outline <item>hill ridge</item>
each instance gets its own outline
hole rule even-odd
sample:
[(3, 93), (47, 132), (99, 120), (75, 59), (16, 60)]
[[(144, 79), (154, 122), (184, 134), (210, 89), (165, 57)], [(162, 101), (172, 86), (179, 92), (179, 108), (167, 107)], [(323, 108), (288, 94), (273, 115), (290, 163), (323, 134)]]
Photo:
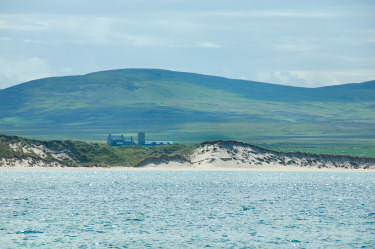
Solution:
[(374, 84), (375, 88), (375, 80), (370, 80), (362, 82), (335, 84), (323, 86), (315, 87), (309, 87), (289, 85), (258, 81), (245, 79), (233, 78), (228, 77), (224, 76), (219, 76), (201, 73), (197, 73), (184, 71), (179, 71), (166, 69), (150, 68), (121, 68), (117, 69), (113, 69), (103, 70), (92, 72), (80, 74), (67, 75), (61, 76), (57, 76), (45, 77), (26, 81), (0, 90), (4, 90), (10, 88), (28, 83), (48, 79), (53, 79), (71, 77), (78, 77), (94, 75), (102, 73), (134, 71), (148, 71), (176, 73), (196, 75), (197, 76), (212, 77), (230, 80), (245, 82), (265, 84), (269, 85), (295, 88), (314, 89), (330, 87), (334, 87), (350, 85), (350, 86), (354, 85), (363, 84)]

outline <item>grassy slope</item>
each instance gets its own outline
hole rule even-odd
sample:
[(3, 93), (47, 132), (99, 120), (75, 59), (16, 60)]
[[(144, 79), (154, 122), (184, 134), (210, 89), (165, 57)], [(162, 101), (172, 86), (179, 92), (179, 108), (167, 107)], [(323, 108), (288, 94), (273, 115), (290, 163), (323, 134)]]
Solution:
[(205, 140), (224, 139), (233, 139), (261, 144), (279, 144), (279, 148), (319, 144), (349, 146), (353, 144), (372, 147), (375, 140), (375, 81), (371, 82), (310, 89), (284, 86), (194, 74), (159, 70), (126, 69), (93, 73), (89, 75), (48, 78), (29, 82), (0, 91), (0, 132), (18, 134), (36, 138), (76, 139), (103, 142), (107, 133), (126, 133), (133, 134), (140, 130), (146, 130), (149, 139), (164, 139), (193, 144)]
[[(171, 156), (176, 155), (187, 156), (191, 154), (193, 150), (193, 146), (189, 146), (178, 144), (160, 146), (148, 147), (132, 146), (112, 147), (99, 143), (89, 143), (80, 141), (64, 140), (57, 140), (45, 141), (30, 139), (14, 136), (4, 135), (0, 134), (0, 158), (21, 158), (27, 156), (38, 157), (35, 154), (26, 152), (14, 151), (7, 145), (19, 143), (23, 146), (38, 146), (42, 145), (49, 149), (50, 151), (67, 153), (74, 161), (69, 160), (65, 161), (68, 165), (77, 166), (89, 166), (93, 165), (100, 166), (114, 166), (118, 165), (125, 166), (134, 166), (143, 160), (149, 157), (157, 157), (161, 155), (167, 155)], [(51, 160), (52, 156), (46, 159)]]

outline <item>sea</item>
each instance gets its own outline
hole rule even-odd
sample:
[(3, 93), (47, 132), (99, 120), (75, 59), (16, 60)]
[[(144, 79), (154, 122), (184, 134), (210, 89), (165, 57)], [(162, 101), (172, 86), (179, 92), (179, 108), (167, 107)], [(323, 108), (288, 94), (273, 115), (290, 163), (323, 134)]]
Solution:
[(96, 171), (47, 172), (0, 172), (0, 248), (200, 248), (375, 248), (375, 173), (351, 172), (199, 172), (145, 171)]

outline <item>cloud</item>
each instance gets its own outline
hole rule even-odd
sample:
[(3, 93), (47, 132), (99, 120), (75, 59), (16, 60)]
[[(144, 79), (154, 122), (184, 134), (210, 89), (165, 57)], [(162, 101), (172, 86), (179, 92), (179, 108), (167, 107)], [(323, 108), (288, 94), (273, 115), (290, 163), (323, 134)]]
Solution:
[(365, 39), (364, 38), (363, 43), (367, 43), (374, 44), (375, 42), (375, 38), (368, 38), (370, 39)]
[(12, 39), (13, 38), (7, 37), (0, 37), (0, 41), (11, 41)]
[(22, 41), (26, 43), (43, 43), (45, 42), (41, 40), (29, 39), (23, 39)]
[(51, 28), (48, 23), (40, 20), (36, 19), (36, 15), (29, 15), (21, 14), (23, 15), (13, 14), (1, 14), (0, 17), (0, 30), (26, 31), (30, 32), (43, 31), (49, 30)]
[(256, 78), (259, 81), (280, 84), (297, 86), (306, 87), (316, 87), (332, 85), (336, 85), (346, 83), (359, 83), (357, 79), (362, 78), (361, 82), (373, 80), (375, 79), (375, 72), (371, 70), (333, 71), (315, 70), (317, 71), (278, 71), (259, 73)]
[(47, 77), (53, 75), (47, 61), (43, 59), (38, 57), (34, 57), (22, 59), (14, 60), (14, 61), (0, 57), (0, 88), (2, 89), (10, 86), (16, 83), (20, 83), (34, 79)]
[(306, 41), (300, 39), (298, 40), (292, 41), (276, 44), (276, 49), (283, 52), (310, 52), (314, 50), (316, 46), (313, 45), (306, 42)]
[(213, 49), (222, 48), (222, 46), (216, 43), (212, 42), (200, 42), (196, 45), (198, 45), (198, 47), (208, 48)]
[(329, 12), (331, 13), (323, 12), (313, 12), (293, 11), (258, 11), (260, 12), (255, 12), (251, 15), (258, 17), (277, 17), (296, 18), (319, 18), (317, 19), (324, 18), (328, 18), (337, 17), (338, 15), (337, 13)]
[[(27, 0), (3, 0), (4, 4), (0, 16), (0, 83), (17, 83), (34, 78), (62, 74), (75, 74), (113, 68), (134, 67), (153, 67), (211, 74), (237, 78), (244, 75), (247, 79), (286, 84), (309, 86), (353, 82), (369, 79), (373, 76), (369, 71), (374, 69), (374, 51), (373, 47), (375, 34), (372, 15), (375, 4), (354, 4), (349, 1), (339, 2), (321, 1), (309, 3), (296, 0), (280, 1), (273, 0), (263, 1), (240, 0), (233, 3), (223, 0), (193, 1), (185, 0), (177, 2), (166, 0), (155, 1), (143, 0), (78, 1), (72, 0), (63, 1)], [(67, 66), (71, 68), (63, 71), (59, 69)], [(30, 64), (30, 70), (23, 64)]]
[[(151, 29), (149, 21), (145, 20), (131, 20), (131, 17), (113, 17), (85, 15), (77, 16), (51, 15), (32, 15), (15, 14), (11, 15), (0, 15), (0, 30), (11, 32), (10, 35), (14, 35), (22, 31), (22, 36), (16, 38), (25, 43), (48, 43), (81, 44), (103, 44), (101, 45), (119, 44), (137, 46), (161, 46), (170, 45), (173, 43), (165, 39), (161, 35), (155, 36), (149, 34), (145, 34), (144, 29)], [(161, 28), (164, 30), (168, 27), (168, 23)]]
[(238, 11), (213, 11), (197, 13), (198, 15), (212, 17), (216, 17), (239, 18), (268, 18), (272, 17), (289, 18), (312, 18), (316, 19), (327, 18), (331, 18), (339, 16), (339, 13), (329, 12), (313, 12), (286, 10), (278, 10), (260, 11), (254, 10), (256, 11), (248, 10)]

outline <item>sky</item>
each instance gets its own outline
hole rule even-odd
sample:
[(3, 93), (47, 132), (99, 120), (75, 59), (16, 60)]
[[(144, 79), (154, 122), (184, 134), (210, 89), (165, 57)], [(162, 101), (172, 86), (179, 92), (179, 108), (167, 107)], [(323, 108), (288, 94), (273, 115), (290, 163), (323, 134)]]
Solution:
[(0, 90), (27, 81), (45, 77), (84, 74), (97, 71), (126, 68), (155, 68), (197, 73), (296, 86), (313, 87), (375, 80), (375, 0), (369, 0), (282, 0), (105, 0), (0, 0)]

